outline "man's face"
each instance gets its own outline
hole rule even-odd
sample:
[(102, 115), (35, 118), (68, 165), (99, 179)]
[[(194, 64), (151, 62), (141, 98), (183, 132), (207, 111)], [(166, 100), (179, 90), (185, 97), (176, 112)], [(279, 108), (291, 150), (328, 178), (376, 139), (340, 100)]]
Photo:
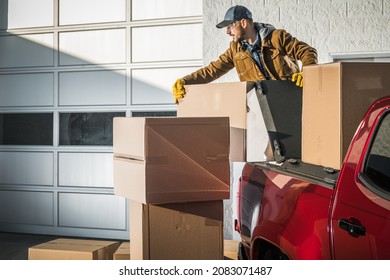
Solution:
[(233, 37), (232, 38), (235, 42), (239, 42), (245, 39), (246, 32), (241, 23), (241, 21), (236, 21), (234, 22), (228, 26), (227, 27), (226, 32), (229, 36)]

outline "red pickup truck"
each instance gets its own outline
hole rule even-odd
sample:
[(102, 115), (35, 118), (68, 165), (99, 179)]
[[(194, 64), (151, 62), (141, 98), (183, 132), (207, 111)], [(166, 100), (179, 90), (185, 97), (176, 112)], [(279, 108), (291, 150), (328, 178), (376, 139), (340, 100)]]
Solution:
[(268, 162), (246, 163), (241, 176), (238, 191), (238, 218), (235, 229), (242, 235), (238, 250), (238, 259), (390, 259), (390, 96), (374, 102), (361, 122), (352, 140), (341, 169), (336, 170), (306, 163), (299, 160), (287, 160), (281, 164)]

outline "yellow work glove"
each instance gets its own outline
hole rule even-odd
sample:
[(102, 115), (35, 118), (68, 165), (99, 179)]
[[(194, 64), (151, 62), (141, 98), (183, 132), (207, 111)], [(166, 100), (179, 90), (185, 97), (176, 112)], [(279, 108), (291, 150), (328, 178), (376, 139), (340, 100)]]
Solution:
[(174, 83), (174, 84), (172, 87), (172, 91), (174, 99), (174, 103), (177, 104), (178, 104), (178, 100), (184, 97), (186, 93), (185, 90), (184, 86), (186, 83), (184, 79), (180, 78)]
[(297, 72), (299, 73), (294, 73), (292, 76), (292, 82), (295, 82), (296, 86), (301, 87), (303, 87), (303, 72)]

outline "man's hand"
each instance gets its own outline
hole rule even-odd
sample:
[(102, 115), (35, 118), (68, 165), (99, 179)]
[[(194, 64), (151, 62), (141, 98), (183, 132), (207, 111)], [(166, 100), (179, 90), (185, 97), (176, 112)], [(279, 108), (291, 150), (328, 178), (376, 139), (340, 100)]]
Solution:
[(292, 82), (295, 82), (296, 86), (301, 87), (303, 87), (303, 72), (297, 72), (299, 73), (294, 73), (292, 76)]
[(186, 93), (185, 90), (184, 86), (186, 83), (184, 79), (180, 78), (174, 83), (174, 84), (172, 87), (172, 91), (174, 99), (174, 103), (177, 104), (178, 104), (178, 100), (184, 97)]

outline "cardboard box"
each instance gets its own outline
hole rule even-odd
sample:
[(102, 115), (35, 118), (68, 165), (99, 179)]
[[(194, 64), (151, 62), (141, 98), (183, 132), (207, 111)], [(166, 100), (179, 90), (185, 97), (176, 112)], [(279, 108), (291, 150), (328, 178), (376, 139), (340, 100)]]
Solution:
[(115, 194), (129, 198), (133, 200), (147, 204), (169, 203), (228, 199), (230, 195), (229, 130), (228, 118), (130, 118), (120, 117), (114, 119), (114, 167), (114, 190)]
[(192, 85), (185, 85), (186, 96), (178, 102), (177, 117), (193, 117), (198, 116), (207, 117), (228, 116), (230, 121), (230, 161), (244, 162), (249, 161), (263, 161), (269, 159), (271, 154), (269, 148), (269, 140), (262, 116), (258, 111), (259, 103), (257, 101), (253, 82), (234, 82), (230, 83), (215, 83)]
[(158, 205), (147, 205), (134, 201), (130, 201), (130, 255), (132, 260), (194, 260), (223, 259), (223, 201), (215, 201), (182, 203)]
[(381, 97), (389, 95), (390, 89), (390, 63), (366, 62), (339, 62), (326, 64), (307, 66), (303, 68), (305, 84), (303, 88), (302, 161), (309, 163), (340, 169), (349, 146), (355, 132), (368, 109), (374, 101)]
[(234, 82), (230, 83), (215, 83), (191, 85), (185, 85), (186, 95), (183, 99), (179, 99), (179, 104), (177, 110), (177, 117), (192, 117), (196, 116), (215, 117), (229, 117), (231, 127), (242, 129), (246, 129), (246, 94), (254, 88), (255, 83), (245, 82)]
[(60, 238), (28, 248), (28, 259), (31, 260), (113, 260), (113, 254), (120, 244), (120, 242), (95, 240), (79, 239), (74, 239)]
[(130, 242), (122, 242), (117, 250), (114, 252), (113, 257), (114, 260), (130, 260)]

